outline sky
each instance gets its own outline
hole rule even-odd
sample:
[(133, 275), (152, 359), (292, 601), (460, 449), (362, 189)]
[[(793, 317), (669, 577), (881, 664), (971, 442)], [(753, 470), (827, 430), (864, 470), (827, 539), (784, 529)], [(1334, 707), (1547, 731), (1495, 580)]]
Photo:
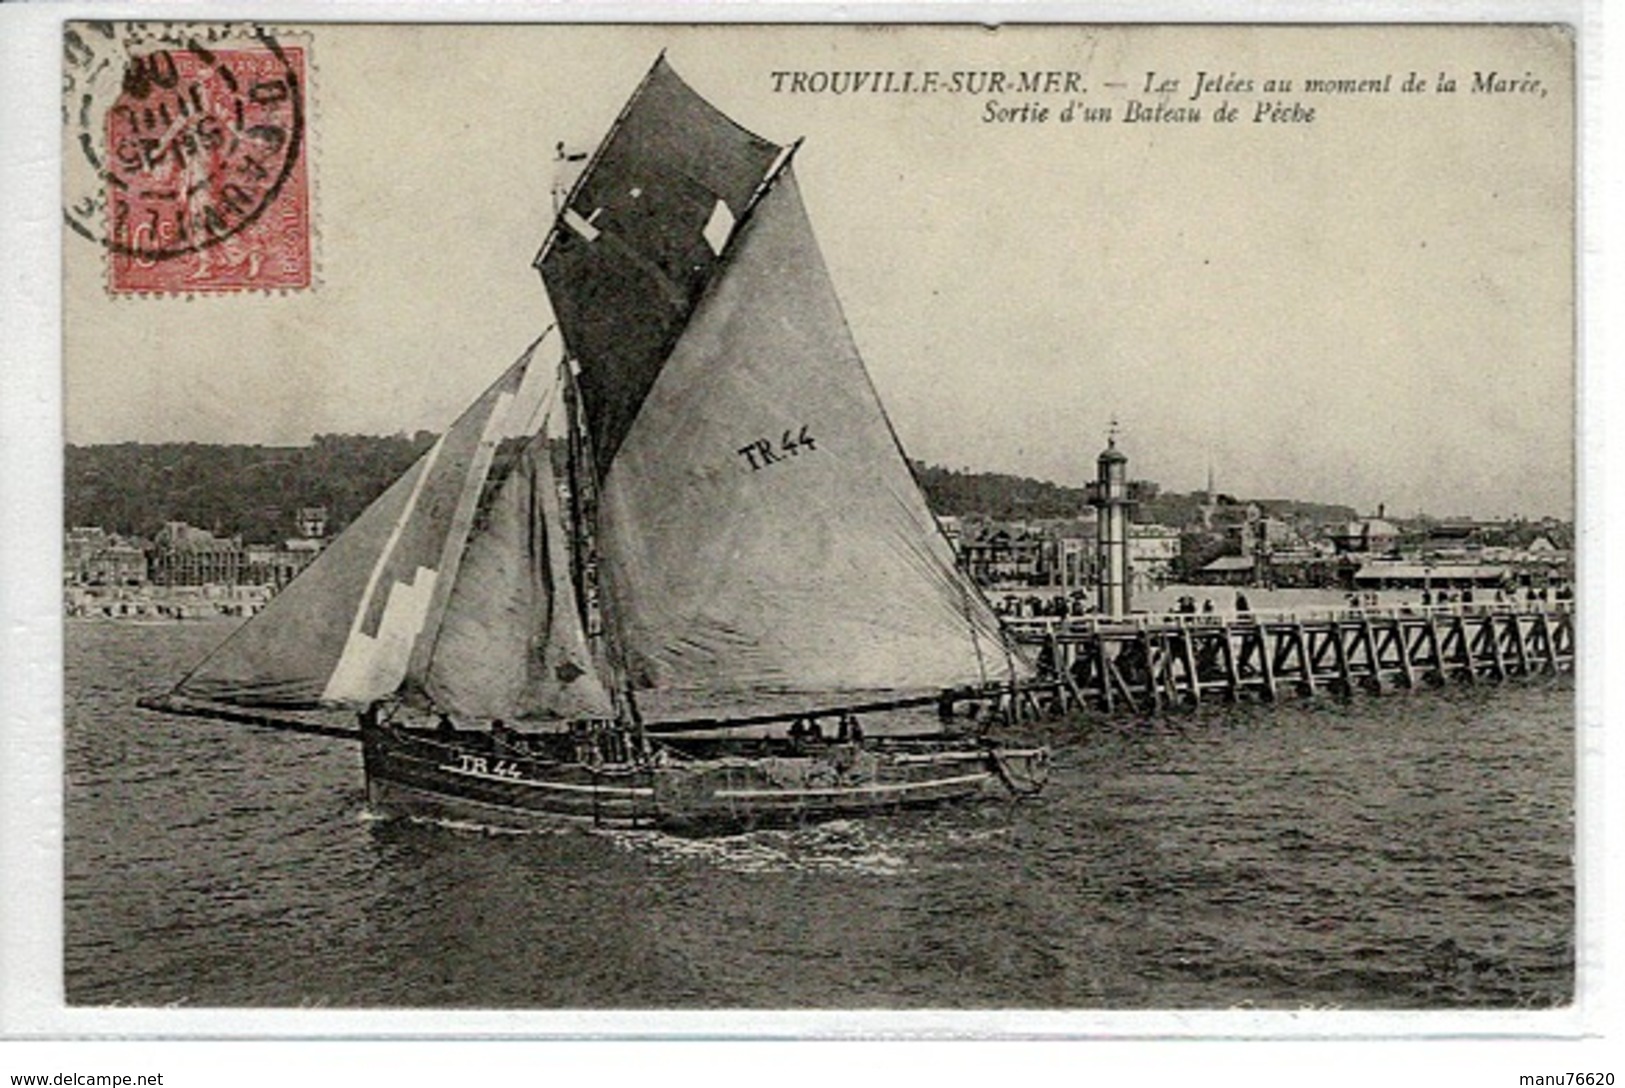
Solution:
[[(1179, 492), (1204, 487), (1210, 467), (1220, 490), (1248, 498), (1295, 497), (1399, 515), (1573, 517), (1574, 310), (1572, 53), (1566, 36), (1539, 28), (606, 28), (317, 26), (298, 30), (314, 61), (309, 143), (319, 283), (307, 292), (188, 299), (108, 296), (101, 248), (74, 234), (65, 239), (66, 440), (79, 444), (135, 440), (296, 444), (322, 433), (439, 430), (552, 320), (531, 261), (548, 226), (554, 143), (594, 146), (660, 48), (684, 79), (743, 124), (775, 142), (805, 137), (795, 164), (804, 197), (854, 335), (907, 452), (925, 462), (1078, 483), (1088, 479), (1114, 419), (1133, 474)], [(775, 71), (1078, 72), (1082, 94), (796, 94)], [(1123, 122), (1126, 103), (1186, 105), (1200, 71), (1229, 82), (1194, 102), (1208, 110), (1199, 124)], [(1304, 91), (1305, 78), (1379, 78), (1388, 73), (1390, 93), (1336, 97)], [(1471, 93), (1473, 71), (1539, 79), (1543, 93)], [(1060, 124), (1055, 116), (1072, 98), (1115, 109), (1112, 123)], [(987, 121), (989, 102), (1050, 108), (1048, 122)], [(1315, 109), (1314, 121), (1254, 122), (1263, 100)], [(1408, 73), (1456, 76), (1457, 93), (1397, 91)], [(1238, 106), (1237, 122), (1210, 121), (1216, 100)], [(1293, 92), (1264, 93), (1264, 79), (1293, 79)], [(1160, 97), (1145, 85), (1172, 78), (1180, 88)]]

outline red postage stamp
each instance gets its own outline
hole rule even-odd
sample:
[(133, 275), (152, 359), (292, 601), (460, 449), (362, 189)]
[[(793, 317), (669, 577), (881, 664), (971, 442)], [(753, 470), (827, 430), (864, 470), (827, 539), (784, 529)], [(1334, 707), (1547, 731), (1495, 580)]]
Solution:
[(305, 50), (264, 37), (250, 44), (206, 46), (196, 41), (131, 57), (119, 93), (105, 117), (107, 195), (105, 233), (109, 255), (109, 289), (114, 293), (219, 293), (307, 288), (312, 282), (310, 187), (305, 144)]

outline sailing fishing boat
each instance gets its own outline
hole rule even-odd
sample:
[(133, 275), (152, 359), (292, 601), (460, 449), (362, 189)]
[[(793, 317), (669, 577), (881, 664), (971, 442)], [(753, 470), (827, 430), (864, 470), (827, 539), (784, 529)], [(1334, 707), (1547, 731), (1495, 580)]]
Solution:
[(1041, 787), (1048, 753), (899, 727), (887, 717), (915, 708), (1008, 707), (1033, 671), (962, 571), (926, 503), (866, 372), (810, 228), (792, 167), (797, 145), (779, 146), (746, 131), (686, 86), (661, 56), (593, 154), (569, 187), (555, 191), (556, 220), (536, 260), (558, 322), (451, 424), (442, 437), (304, 572), (156, 704), (170, 711), (265, 721), (264, 714), (324, 706), (358, 707), (369, 801), (383, 811), (467, 817), (504, 824), (566, 814), (608, 823), (733, 826), (867, 813)]

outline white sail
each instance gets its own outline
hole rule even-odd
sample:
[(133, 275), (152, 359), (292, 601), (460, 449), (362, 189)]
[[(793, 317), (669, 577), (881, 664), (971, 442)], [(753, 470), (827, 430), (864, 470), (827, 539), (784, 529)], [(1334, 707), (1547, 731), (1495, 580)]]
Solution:
[(552, 720), (609, 719), (615, 708), (594, 669), (573, 591), (557, 489), (550, 466), (546, 437), (542, 434), (519, 449), (513, 467), (498, 484), (469, 538), (456, 581), (426, 659), (421, 684), (431, 704), (461, 719)]
[(784, 705), (837, 705), (863, 697), (916, 695), (1026, 675), (984, 599), (965, 579), (928, 509), (865, 371), (808, 224), (793, 174), (787, 166), (739, 228), (722, 267), (651, 386), (604, 476), (599, 527), (605, 586), (632, 681), (668, 697), (645, 702), (673, 714), (702, 709), (749, 713)]

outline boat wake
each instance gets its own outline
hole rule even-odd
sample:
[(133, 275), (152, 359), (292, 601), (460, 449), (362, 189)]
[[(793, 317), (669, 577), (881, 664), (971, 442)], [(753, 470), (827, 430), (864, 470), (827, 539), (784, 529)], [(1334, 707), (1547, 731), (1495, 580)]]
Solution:
[(364, 807), (357, 812), (357, 822), (367, 825), (401, 825), (426, 828), (485, 837), (545, 837), (581, 833), (582, 827), (562, 822), (556, 826), (539, 825), (524, 827), (503, 826), (470, 819), (423, 814), (396, 814), (380, 812)]
[(893, 876), (910, 871), (910, 861), (886, 836), (858, 821), (834, 821), (795, 829), (764, 829), (717, 837), (693, 838), (657, 831), (627, 830), (595, 831), (619, 848), (657, 865), (704, 864), (735, 873), (842, 872)]
[(936, 822), (906, 827), (895, 822), (861, 819), (828, 821), (791, 828), (764, 828), (724, 835), (698, 837), (659, 830), (593, 826), (574, 819), (519, 828), (442, 815), (385, 813), (364, 807), (356, 812), (356, 821), (365, 825), (419, 828), (487, 838), (543, 838), (585, 835), (656, 866), (702, 865), (733, 873), (847, 873), (874, 876), (899, 876), (929, 870), (954, 869), (966, 864), (961, 852), (1007, 838), (1011, 827), (1004, 823), (983, 827), (949, 826)]
[(868, 819), (831, 821), (790, 829), (759, 829), (725, 836), (698, 838), (651, 830), (595, 829), (592, 833), (612, 843), (616, 848), (638, 856), (655, 865), (686, 865), (698, 863), (733, 873), (787, 873), (800, 872), (845, 873), (884, 877), (899, 876), (942, 867), (944, 855), (975, 841), (986, 841), (1008, 835), (1007, 826), (970, 830), (939, 827), (906, 828)]

